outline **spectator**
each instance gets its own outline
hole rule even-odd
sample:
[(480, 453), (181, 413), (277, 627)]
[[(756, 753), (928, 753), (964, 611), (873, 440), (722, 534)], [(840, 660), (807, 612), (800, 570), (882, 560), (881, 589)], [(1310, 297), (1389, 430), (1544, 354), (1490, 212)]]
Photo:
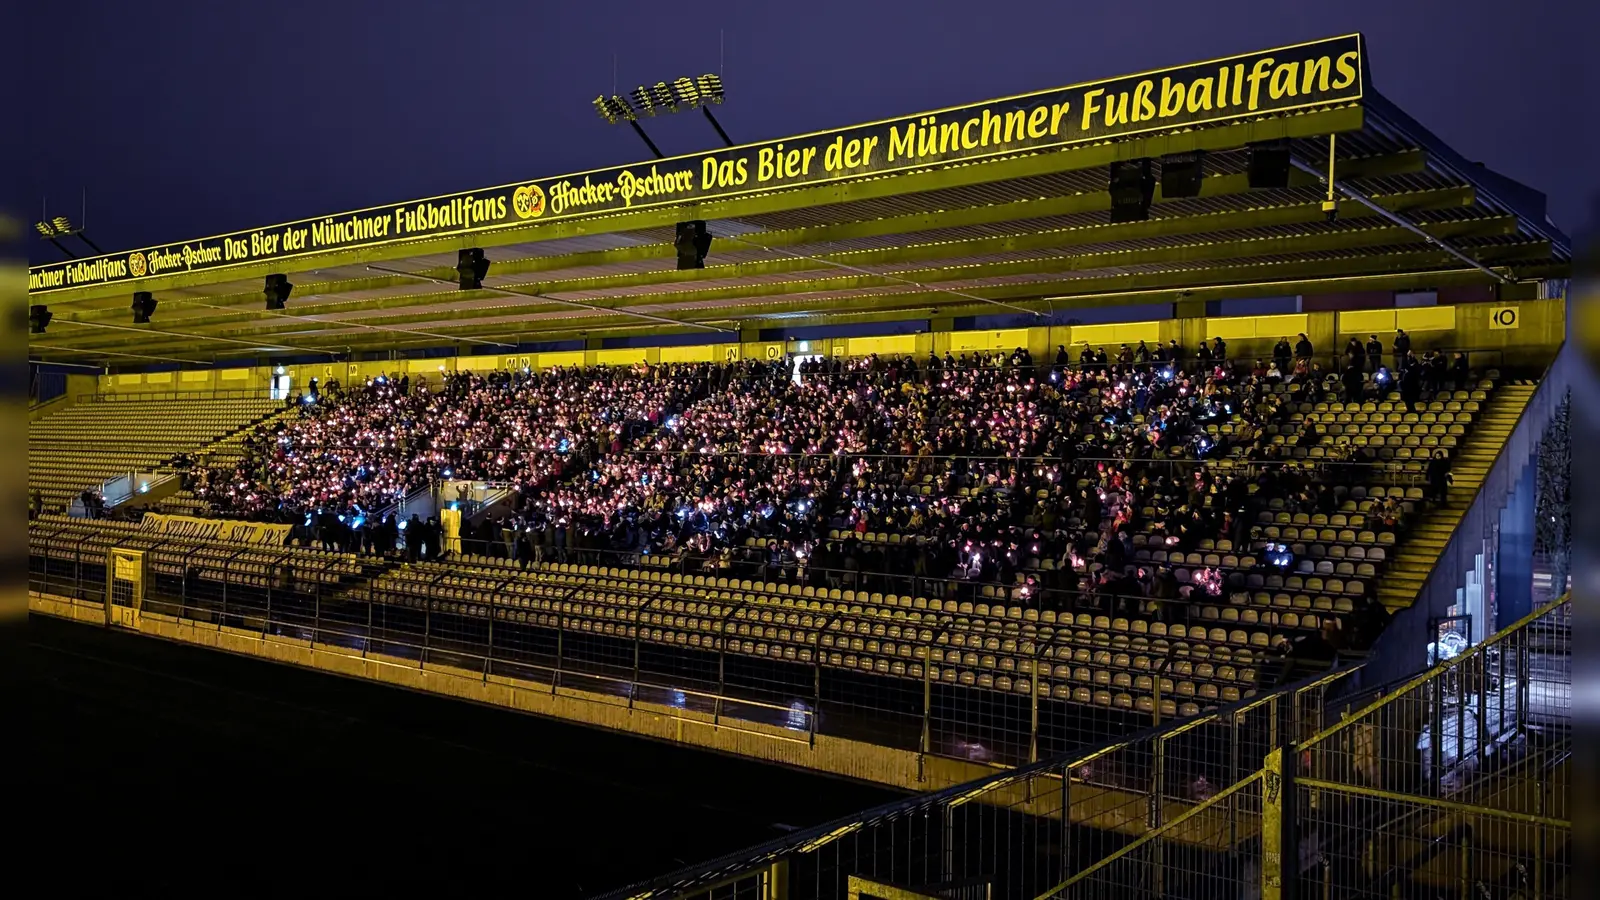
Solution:
[(1300, 360), (1310, 360), (1313, 355), (1313, 347), (1306, 334), (1301, 333), (1294, 349), (1296, 358)]
[(1352, 336), (1347, 343), (1345, 354), (1347, 366), (1353, 365), (1362, 371), (1366, 372), (1366, 350), (1358, 338)]
[(1397, 373), (1403, 374), (1408, 362), (1411, 349), (1411, 338), (1403, 329), (1398, 329), (1392, 343), (1394, 363), (1394, 368)]
[(1430, 500), (1436, 502), (1444, 502), (1447, 498), (1449, 488), (1453, 482), (1453, 477), (1450, 471), (1449, 461), (1445, 450), (1440, 449), (1428, 460), (1427, 471), (1427, 480)]
[(1406, 405), (1408, 412), (1415, 413), (1422, 393), (1422, 372), (1421, 367), (1417, 365), (1408, 357), (1402, 370), (1400, 378), (1400, 387), (1401, 399)]
[(1465, 390), (1470, 383), (1470, 376), (1467, 358), (1463, 352), (1455, 351), (1451, 366), (1451, 375), (1455, 390)]
[(1366, 357), (1374, 372), (1381, 367), (1381, 362), (1383, 350), (1382, 343), (1376, 334), (1370, 336), (1365, 348)]
[(1346, 402), (1361, 403), (1364, 399), (1364, 389), (1365, 373), (1363, 367), (1357, 363), (1352, 361), (1347, 364), (1342, 377)]
[(1286, 372), (1291, 370), (1292, 348), (1286, 336), (1282, 337), (1274, 346), (1272, 355), (1279, 372)]

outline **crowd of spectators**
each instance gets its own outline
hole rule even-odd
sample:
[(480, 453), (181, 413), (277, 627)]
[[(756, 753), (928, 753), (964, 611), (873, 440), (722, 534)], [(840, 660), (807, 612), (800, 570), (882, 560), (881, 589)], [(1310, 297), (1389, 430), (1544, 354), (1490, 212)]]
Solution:
[[(1286, 362), (1275, 357), (1271, 368), (1230, 363), (1220, 339), (1189, 359), (1177, 344), (1072, 354), (1059, 347), (1053, 364), (1037, 365), (1026, 351), (935, 356), (732, 363), (450, 374), (437, 382), (381, 377), (346, 390), (330, 383), (292, 419), (249, 436), (237, 467), (190, 470), (191, 487), (220, 514), (291, 522), (303, 538), (346, 549), (436, 558), (444, 542), (437, 519), (398, 521), (388, 512), (406, 494), (450, 479), (498, 482), (511, 488), (512, 502), (462, 526), (462, 551), (529, 562), (605, 559), (620, 565), (667, 558), (710, 572), (875, 590), (908, 576), (939, 585), (997, 583), (1019, 588), (1012, 596), (1067, 596), (1108, 609), (1138, 597), (1177, 600), (1181, 591), (1221, 592), (1216, 571), (1198, 572), (1183, 586), (1166, 566), (1136, 565), (1132, 536), (1144, 532), (1177, 551), (1192, 551), (1205, 539), (1225, 538), (1247, 548), (1262, 504), (1276, 497), (1292, 512), (1331, 512), (1338, 504), (1328, 471), (1272, 465), (1284, 451), (1268, 434), (1284, 417), (1275, 382), (1294, 381), (1316, 400), (1330, 385), (1303, 334)], [(1368, 514), (1399, 528), (1404, 511), (1382, 500)], [(1224, 471), (1193, 463), (1219, 456), (1260, 463)], [(1292, 441), (1315, 445), (1322, 436), (1307, 428)]]

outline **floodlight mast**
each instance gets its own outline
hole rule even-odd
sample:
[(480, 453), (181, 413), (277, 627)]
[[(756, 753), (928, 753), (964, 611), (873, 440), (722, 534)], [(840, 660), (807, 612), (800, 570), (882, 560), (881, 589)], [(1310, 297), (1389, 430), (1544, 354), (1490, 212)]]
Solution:
[(592, 102), (598, 114), (611, 124), (626, 120), (657, 159), (665, 156), (644, 131), (638, 120), (640, 116), (654, 116), (662, 112), (675, 112), (698, 107), (727, 147), (735, 145), (708, 106), (723, 103), (725, 93), (721, 78), (713, 73), (695, 78), (681, 77), (670, 83), (659, 81), (652, 85), (639, 85), (625, 97), (616, 94), (599, 96)]

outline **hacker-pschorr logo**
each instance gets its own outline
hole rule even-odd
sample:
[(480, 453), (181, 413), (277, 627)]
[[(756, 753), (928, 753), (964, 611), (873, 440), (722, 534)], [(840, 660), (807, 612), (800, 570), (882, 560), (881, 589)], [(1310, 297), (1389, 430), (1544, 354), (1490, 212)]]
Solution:
[(546, 209), (546, 196), (542, 188), (538, 184), (521, 186), (513, 193), (513, 207), (518, 217), (524, 219), (540, 217)]
[(130, 274), (134, 277), (141, 277), (145, 275), (147, 271), (147, 263), (145, 255), (142, 252), (136, 251), (129, 254), (127, 262)]

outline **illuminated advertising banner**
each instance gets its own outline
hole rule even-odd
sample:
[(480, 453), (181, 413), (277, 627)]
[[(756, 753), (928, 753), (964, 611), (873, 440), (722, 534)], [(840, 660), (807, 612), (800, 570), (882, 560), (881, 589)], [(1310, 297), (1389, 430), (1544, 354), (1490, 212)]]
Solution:
[(287, 544), (292, 528), (288, 524), (244, 522), (215, 519), (206, 519), (177, 515), (145, 513), (139, 529), (147, 533), (198, 540), (220, 541), (275, 546)]
[(1365, 81), (1362, 38), (1351, 35), (1284, 48), (1040, 92), (809, 135), (355, 211), (181, 243), (34, 267), (29, 271), (29, 292), (34, 294), (178, 273), (218, 269), (416, 240), (486, 232), (518, 226), (735, 197), (1075, 145), (1225, 121), (1243, 120), (1361, 100)]

